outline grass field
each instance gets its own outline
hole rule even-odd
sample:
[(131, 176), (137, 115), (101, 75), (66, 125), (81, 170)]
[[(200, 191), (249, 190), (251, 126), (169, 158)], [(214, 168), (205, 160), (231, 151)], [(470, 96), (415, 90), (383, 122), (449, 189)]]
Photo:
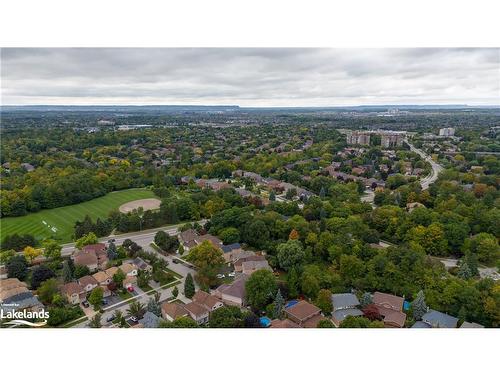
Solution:
[[(72, 238), (74, 225), (77, 220), (82, 220), (88, 214), (94, 221), (97, 217), (106, 218), (111, 210), (116, 209), (121, 205), (127, 202), (135, 200), (156, 197), (152, 191), (145, 189), (129, 189), (110, 193), (105, 196), (89, 201), (74, 205), (45, 210), (20, 217), (10, 217), (0, 219), (0, 238), (16, 233), (21, 234), (33, 234), (38, 240), (50, 237), (54, 237), (62, 243), (72, 242)], [(56, 227), (55, 233), (51, 228)]]

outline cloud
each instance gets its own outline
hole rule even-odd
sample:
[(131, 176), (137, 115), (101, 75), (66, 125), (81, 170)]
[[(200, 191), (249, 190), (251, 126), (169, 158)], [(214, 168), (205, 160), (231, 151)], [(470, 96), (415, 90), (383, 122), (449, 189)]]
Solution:
[(500, 104), (500, 49), (282, 49), (278, 48), (234, 49), (104, 48), (62, 48), (34, 49), (1, 49), (2, 104), (235, 104), (243, 106), (324, 106), (370, 104)]

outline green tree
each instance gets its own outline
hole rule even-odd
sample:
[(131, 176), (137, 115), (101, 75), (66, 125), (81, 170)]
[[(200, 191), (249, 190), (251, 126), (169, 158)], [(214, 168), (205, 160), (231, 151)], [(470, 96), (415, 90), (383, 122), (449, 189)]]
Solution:
[(340, 265), (339, 269), (341, 277), (344, 279), (347, 285), (353, 285), (354, 282), (363, 276), (365, 268), (363, 261), (354, 255), (350, 255), (342, 254), (340, 258)]
[(95, 287), (91, 292), (88, 298), (88, 301), (93, 307), (96, 311), (100, 309), (102, 305), (103, 299), (103, 289), (100, 287)]
[(295, 267), (288, 272), (287, 277), (287, 281), (288, 293), (289, 297), (294, 298), (296, 298), (299, 294), (300, 283), (299, 280), (299, 273)]
[(59, 260), (61, 257), (61, 251), (62, 247), (58, 244), (58, 242), (52, 239), (47, 239), (41, 244), (44, 248), (44, 256), (52, 260)]
[[(92, 328), (101, 328), (102, 326), (101, 319), (101, 315), (102, 314), (98, 313), (93, 316), (93, 317), (89, 322), (89, 327)], [(96, 289), (98, 289), (97, 287)]]
[(360, 304), (362, 308), (363, 308), (373, 303), (372, 296), (369, 292), (365, 292), (362, 296), (360, 300)]
[(37, 291), (38, 296), (41, 302), (47, 305), (53, 303), (54, 297), (56, 295), (59, 293), (57, 280), (53, 278), (43, 281)]
[(285, 270), (289, 270), (293, 267), (299, 266), (304, 260), (305, 256), (305, 251), (304, 251), (301, 243), (297, 240), (288, 240), (287, 242), (282, 244), (278, 245), (277, 250), (277, 254), (278, 262), (281, 268)]
[(28, 265), (27, 261), (25, 257), (21, 255), (17, 255), (9, 259), (6, 263), (7, 272), (8, 278), (17, 278), (20, 280), (24, 280), (28, 273)]
[(236, 243), (240, 241), (240, 235), (239, 230), (233, 227), (229, 227), (224, 229), (220, 232), (218, 236), (222, 240), (224, 244), (229, 244)]
[(81, 250), (84, 246), (92, 244), (96, 244), (98, 241), (98, 239), (96, 235), (92, 232), (91, 232), (87, 234), (78, 239), (77, 240), (75, 244), (76, 247)]
[(141, 319), (143, 317), (145, 310), (145, 308), (143, 304), (138, 301), (134, 301), (132, 302), (131, 302), (128, 309), (127, 308), (127, 313), (137, 318), (137, 319)]
[(121, 287), (126, 277), (125, 273), (120, 269), (118, 269), (116, 273), (113, 276), (113, 281), (118, 285)]
[(74, 278), (76, 278), (77, 279), (90, 274), (90, 270), (87, 266), (83, 265), (76, 265), (73, 274)]
[(66, 283), (70, 282), (73, 278), (73, 273), (68, 261), (64, 261), (63, 263), (62, 276), (65, 283)]
[(211, 328), (242, 328), (244, 325), (244, 317), (242, 312), (239, 307), (233, 306), (224, 306), (213, 311), (210, 315), (209, 324)]
[(207, 286), (215, 285), (216, 281), (217, 281), (216, 276), (221, 266), (224, 264), (223, 251), (217, 248), (209, 241), (204, 241), (200, 244), (192, 248), (187, 257), (187, 260), (192, 263), (198, 268), (197, 279), (200, 285)]
[(177, 298), (179, 292), (177, 286), (175, 286), (172, 291), (172, 294), (174, 298)]
[(157, 316), (161, 316), (161, 307), (159, 303), (159, 300), (160, 296), (157, 292), (154, 297), (149, 299), (146, 307), (146, 311), (148, 311), (156, 315)]
[(335, 326), (331, 320), (327, 319), (323, 319), (318, 322), (317, 328), (335, 328)]
[(326, 289), (323, 289), (318, 292), (317, 298), (315, 302), (315, 305), (320, 308), (325, 315), (331, 315), (332, 313), (333, 308), (332, 303), (332, 295), (330, 290)]
[(247, 301), (255, 310), (260, 310), (264, 308), (276, 293), (278, 286), (275, 277), (271, 271), (262, 269), (256, 271), (250, 276), (245, 285)]
[(161, 321), (158, 326), (158, 328), (198, 328), (198, 325), (194, 320), (189, 317), (181, 317), (176, 319), (172, 322), (165, 321)]
[(191, 273), (188, 273), (185, 280), (184, 287), (184, 295), (188, 298), (192, 298), (195, 293), (195, 287), (193, 279)]
[(281, 293), (281, 289), (278, 289), (274, 299), (274, 317), (278, 319), (281, 319), (283, 312), (285, 301)]
[(415, 320), (421, 320), (424, 314), (427, 312), (428, 308), (425, 301), (425, 296), (423, 290), (420, 290), (417, 294), (414, 300), (411, 305), (413, 313), (413, 316)]
[(477, 254), (478, 260), (487, 264), (492, 265), (500, 259), (500, 247), (496, 238), (492, 235), (488, 233), (480, 233), (465, 241), (463, 248), (463, 252), (465, 253), (469, 252), (473, 254)]

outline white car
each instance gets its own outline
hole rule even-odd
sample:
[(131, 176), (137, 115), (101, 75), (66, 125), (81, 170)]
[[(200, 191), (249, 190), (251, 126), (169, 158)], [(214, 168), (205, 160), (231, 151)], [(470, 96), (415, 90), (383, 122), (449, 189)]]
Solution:
[(230, 277), (235, 277), (235, 272), (231, 272), (227, 275)]
[(215, 276), (219, 279), (221, 279), (225, 277), (225, 275), (223, 274), (218, 274)]

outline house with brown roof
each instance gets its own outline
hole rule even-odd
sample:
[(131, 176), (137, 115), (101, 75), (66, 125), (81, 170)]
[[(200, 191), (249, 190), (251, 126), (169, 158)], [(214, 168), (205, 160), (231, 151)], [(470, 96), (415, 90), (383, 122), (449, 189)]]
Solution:
[(197, 322), (198, 325), (206, 324), (208, 322), (209, 316), (209, 310), (203, 306), (195, 302), (191, 302), (183, 306), (193, 320)]
[(122, 285), (124, 288), (128, 288), (133, 287), (133, 285), (137, 284), (137, 277), (135, 276), (126, 276), (122, 283)]
[(23, 310), (32, 311), (40, 311), (44, 306), (32, 292), (28, 290), (25, 283), (20, 281), (16, 278), (8, 278), (0, 281), (0, 302), (2, 313), (14, 312)]
[(119, 268), (115, 266), (114, 266), (112, 267), (111, 267), (105, 270), (104, 272), (112, 279), (114, 275), (118, 270)]
[(221, 300), (226, 304), (231, 305), (242, 307), (242, 306), (246, 305), (246, 293), (245, 284), (249, 277), (248, 275), (242, 274), (237, 278), (230, 284), (223, 284), (218, 287), (213, 293), (213, 295)]
[(221, 249), (223, 242), (218, 238), (210, 234), (204, 234), (206, 235), (198, 236), (194, 239), (194, 242), (198, 245), (205, 241), (208, 241), (212, 243), (215, 248)]
[(91, 291), (99, 285), (98, 281), (92, 276), (88, 275), (87, 275), (78, 279), (78, 284), (80, 284), (83, 289), (87, 292)]
[(0, 280), (0, 301), (3, 301), (9, 298), (18, 294), (28, 292), (27, 284), (23, 282), (16, 278), (9, 278)]
[(206, 292), (201, 290), (199, 290), (193, 295), (192, 300), (193, 302), (198, 304), (202, 306), (211, 312), (221, 307), (223, 307), (223, 303), (220, 300)]
[(129, 263), (125, 263), (117, 267), (127, 276), (137, 276), (138, 272), (138, 270), (135, 264)]
[(178, 318), (183, 317), (189, 316), (189, 312), (185, 309), (183, 305), (177, 303), (173, 303), (165, 302), (161, 305), (162, 315), (162, 317), (166, 320), (170, 322)]
[(61, 291), (64, 296), (65, 296), (69, 303), (77, 305), (78, 304), (86, 300), (86, 294), (87, 294), (85, 290), (81, 285), (76, 282), (71, 282), (66, 284), (65, 284), (61, 287)]
[(401, 311), (403, 310), (404, 298), (386, 293), (376, 292), (373, 295), (373, 303), (377, 308), (379, 312), (383, 317), (384, 325), (387, 327), (397, 328), (401, 328), (404, 326), (406, 319), (406, 314)]
[(101, 285), (107, 286), (112, 281), (112, 277), (110, 277), (107, 273), (103, 271), (100, 271), (96, 273), (91, 276)]
[(265, 257), (261, 255), (257, 255), (252, 251), (245, 251), (235, 256), (235, 257), (233, 261), (233, 265), (236, 272), (243, 272), (243, 263), (249, 261), (262, 261), (266, 259)]
[(242, 272), (245, 274), (250, 275), (254, 272), (258, 270), (262, 270), (263, 269), (272, 271), (272, 269), (269, 265), (267, 260), (263, 259), (264, 260), (247, 260), (242, 263)]
[(193, 247), (197, 245), (195, 241), (193, 240), (198, 237), (198, 233), (193, 229), (189, 229), (182, 232), (178, 235), (178, 238), (180, 243), (183, 247), (185, 251), (188, 251)]
[(102, 270), (106, 267), (108, 260), (105, 244), (97, 243), (98, 244), (87, 245), (83, 247), (80, 251), (73, 255), (73, 258), (75, 265), (87, 266), (91, 272), (95, 271), (98, 269)]
[(316, 328), (319, 321), (323, 319), (323, 317), (321, 314), (321, 309), (314, 305), (304, 300), (300, 300), (299, 302), (289, 307), (285, 308), (285, 312), (288, 318), (295, 323), (300, 327), (305, 328)]
[(280, 319), (275, 319), (271, 321), (270, 329), (271, 328), (300, 328), (298, 324), (289, 319), (279, 320)]

